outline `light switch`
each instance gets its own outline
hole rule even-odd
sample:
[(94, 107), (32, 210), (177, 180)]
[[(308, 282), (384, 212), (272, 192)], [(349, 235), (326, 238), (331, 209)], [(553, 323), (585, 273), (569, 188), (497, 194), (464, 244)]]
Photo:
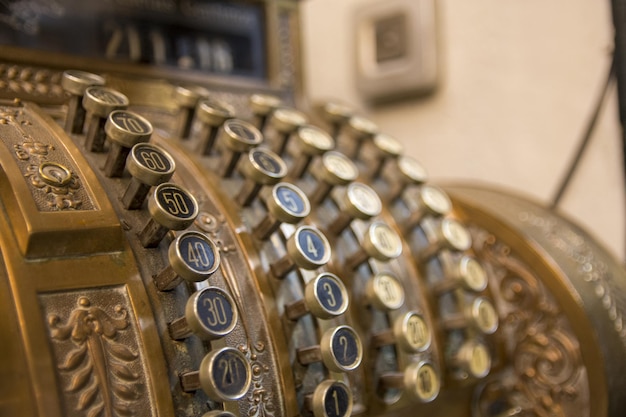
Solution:
[(358, 90), (366, 101), (375, 102), (388, 101), (403, 97), (431, 92), (437, 87), (439, 70), (437, 43), (437, 0), (387, 0), (364, 4), (357, 9), (355, 26), (356, 76)]

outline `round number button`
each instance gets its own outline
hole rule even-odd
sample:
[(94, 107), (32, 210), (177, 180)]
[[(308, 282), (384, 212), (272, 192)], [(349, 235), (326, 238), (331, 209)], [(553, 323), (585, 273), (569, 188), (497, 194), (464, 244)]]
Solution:
[(347, 417), (351, 415), (353, 405), (352, 394), (349, 388), (343, 382), (331, 380), (326, 380), (319, 384), (316, 388), (313, 394), (312, 408), (314, 417)]
[(198, 213), (198, 206), (194, 197), (188, 192), (182, 188), (172, 183), (165, 183), (160, 185), (155, 189), (154, 198), (151, 202), (154, 209), (150, 210), (151, 214), (153, 210), (163, 220), (160, 224), (174, 230), (181, 230), (191, 225)]
[(215, 243), (202, 233), (194, 231), (186, 231), (178, 236), (170, 246), (168, 253), (168, 257), (171, 265), (178, 275), (188, 281), (197, 282), (205, 280), (216, 271), (220, 263), (220, 258), (219, 251)]
[(418, 363), (413, 363), (407, 367), (404, 374), (405, 378), (405, 389), (411, 396), (424, 403), (434, 400), (438, 395), (440, 391), (440, 379), (438, 373), (431, 364), (424, 362), (420, 362)]
[(199, 373), (201, 387), (212, 400), (221, 402), (228, 401), (235, 401), (243, 397), (248, 390), (251, 382), (251, 368), (249, 363), (245, 356), (239, 350), (228, 347), (212, 351), (204, 357), (201, 363)]
[(459, 271), (459, 275), (465, 287), (473, 291), (478, 292), (482, 291), (487, 287), (488, 281), (486, 272), (482, 266), (475, 258), (469, 256), (465, 256), (460, 260)]
[(332, 371), (339, 372), (351, 371), (355, 369), (360, 365), (362, 358), (362, 347), (360, 339), (355, 331), (349, 326), (343, 325), (325, 332), (322, 337), (320, 345), (322, 355), (322, 359), (327, 368)]
[(376, 275), (367, 283), (366, 292), (368, 300), (375, 308), (384, 311), (389, 311), (397, 309), (403, 305), (405, 296), (403, 287), (399, 280), (394, 276), (388, 273), (381, 273)]
[(375, 222), (369, 227), (363, 246), (368, 254), (378, 260), (382, 261), (386, 261), (399, 257), (402, 251), (402, 241), (396, 232), (389, 226), (385, 223), (381, 222)]
[(238, 315), (232, 299), (226, 292), (219, 288), (215, 287), (209, 287), (197, 292), (190, 297), (187, 302), (185, 312), (185, 317), (191, 330), (200, 337), (207, 340), (213, 340), (224, 336), (230, 333), (234, 328), (238, 319)]
[(346, 288), (341, 280), (335, 275), (331, 273), (322, 273), (306, 285), (305, 292), (305, 298), (308, 308), (312, 314), (321, 319), (329, 319), (340, 315), (344, 313), (348, 306), (348, 294)]
[(282, 183), (275, 186), (272, 192), (272, 200), (284, 211), (287, 216), (292, 218), (297, 222), (308, 215), (310, 211), (310, 204), (304, 193), (298, 188), (288, 183)]
[(296, 264), (300, 267), (306, 269), (314, 269), (324, 265), (330, 260), (330, 246), (328, 241), (324, 235), (318, 230), (309, 226), (301, 226), (296, 231), (292, 237), (287, 241), (287, 250)]
[(172, 157), (165, 151), (161, 148), (155, 145), (147, 143), (140, 143), (132, 147), (127, 164), (127, 168), (131, 175), (142, 183), (154, 186), (170, 179), (175, 170), (175, 163)]
[(415, 312), (409, 312), (397, 319), (394, 325), (394, 332), (397, 342), (405, 351), (412, 352), (419, 352), (423, 351), (429, 347), (431, 342), (431, 332), (422, 316)]

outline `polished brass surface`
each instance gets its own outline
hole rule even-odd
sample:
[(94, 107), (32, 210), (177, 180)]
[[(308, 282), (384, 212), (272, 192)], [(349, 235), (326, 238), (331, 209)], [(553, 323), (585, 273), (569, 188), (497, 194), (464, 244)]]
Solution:
[[(264, 80), (214, 75), (69, 56), (60, 69), (56, 55), (7, 46), (0, 51), (0, 121), (0, 416), (321, 417), (427, 415), (437, 417), (620, 417), (626, 405), (626, 272), (589, 236), (567, 220), (527, 200), (498, 191), (468, 186), (432, 187), (421, 163), (402, 155), (402, 146), (345, 105), (326, 104), (307, 109), (299, 89), (297, 1), (245, 1), (263, 6), (266, 23), (268, 77)], [(124, 167), (117, 143), (131, 147), (136, 139), (103, 124), (109, 114), (86, 105), (92, 126), (76, 127), (77, 97), (88, 88), (63, 82), (64, 73), (98, 81), (129, 98), (128, 111), (153, 127), (147, 143), (134, 146)], [(194, 118), (195, 103), (224, 102), (230, 111), (217, 120), (205, 111)], [(101, 126), (108, 134), (97, 153), (85, 147), (86, 138)], [(211, 138), (210, 152), (204, 152), (207, 133)]]

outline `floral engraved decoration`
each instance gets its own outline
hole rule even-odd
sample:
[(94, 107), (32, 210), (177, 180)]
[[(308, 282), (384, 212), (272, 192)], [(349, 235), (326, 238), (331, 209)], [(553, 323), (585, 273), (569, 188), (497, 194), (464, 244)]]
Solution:
[(82, 296), (78, 298), (77, 306), (64, 324), (58, 314), (48, 314), (48, 321), (52, 339), (58, 343), (70, 341), (69, 348), (63, 349), (59, 362), (58, 369), (67, 382), (64, 387), (67, 398), (76, 398), (75, 407), (69, 414), (91, 417), (134, 416), (142, 414), (140, 398), (146, 390), (139, 366), (139, 355), (134, 348), (118, 341), (120, 333), (129, 331), (128, 311), (121, 305), (114, 306), (114, 314), (109, 314), (100, 307), (93, 306), (89, 298)]
[(251, 349), (246, 346), (240, 347), (240, 350), (249, 357), (252, 371), (252, 389), (248, 399), (251, 404), (248, 413), (250, 417), (273, 417), (275, 408), (271, 401), (271, 395), (263, 385), (264, 374), (269, 371), (269, 367), (260, 361), (259, 356), (265, 352), (266, 348), (264, 342), (256, 342)]
[(578, 414), (584, 411), (588, 396), (588, 384), (586, 370), (583, 365), (578, 342), (567, 319), (552, 296), (530, 269), (512, 253), (509, 247), (497, 241), (494, 236), (481, 231), (474, 233), (477, 250), (491, 272), (500, 300), (501, 328), (507, 356), (514, 358), (512, 368), (495, 375), (482, 394), (480, 408), (484, 410), (499, 402), (508, 404), (506, 408), (515, 409), (519, 416), (564, 417), (576, 410)]
[(79, 179), (64, 162), (67, 158), (60, 152), (47, 140), (47, 129), (29, 120), (26, 110), (20, 106), (12, 107), (8, 106), (0, 108), (0, 127), (5, 126), (11, 129), (3, 132), (2, 139), (12, 147), (14, 154), (23, 173), (34, 190), (35, 201), (40, 210), (66, 210), (89, 209), (92, 207), (84, 207), (84, 200), (82, 188)]

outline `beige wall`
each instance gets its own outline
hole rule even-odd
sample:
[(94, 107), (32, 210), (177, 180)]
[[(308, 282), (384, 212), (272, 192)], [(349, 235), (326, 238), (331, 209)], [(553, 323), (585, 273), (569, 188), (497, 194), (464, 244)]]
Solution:
[[(550, 201), (574, 153), (609, 68), (612, 45), (612, 30), (609, 0), (442, 0), (439, 4), (442, 53), (444, 59), (443, 82), (437, 94), (427, 99), (407, 101), (368, 109), (360, 100), (353, 81), (352, 17), (354, 9), (364, 0), (310, 0), (303, 3), (305, 83), (311, 99), (337, 98), (363, 109), (388, 133), (395, 135), (403, 141), (409, 154), (419, 159), (428, 169), (433, 179), (484, 181), (513, 189), (543, 201)], [(616, 93), (613, 89), (586, 155), (561, 205), (562, 210), (593, 234), (613, 252), (624, 259), (625, 202), (620, 150), (620, 129), (617, 118)]]

